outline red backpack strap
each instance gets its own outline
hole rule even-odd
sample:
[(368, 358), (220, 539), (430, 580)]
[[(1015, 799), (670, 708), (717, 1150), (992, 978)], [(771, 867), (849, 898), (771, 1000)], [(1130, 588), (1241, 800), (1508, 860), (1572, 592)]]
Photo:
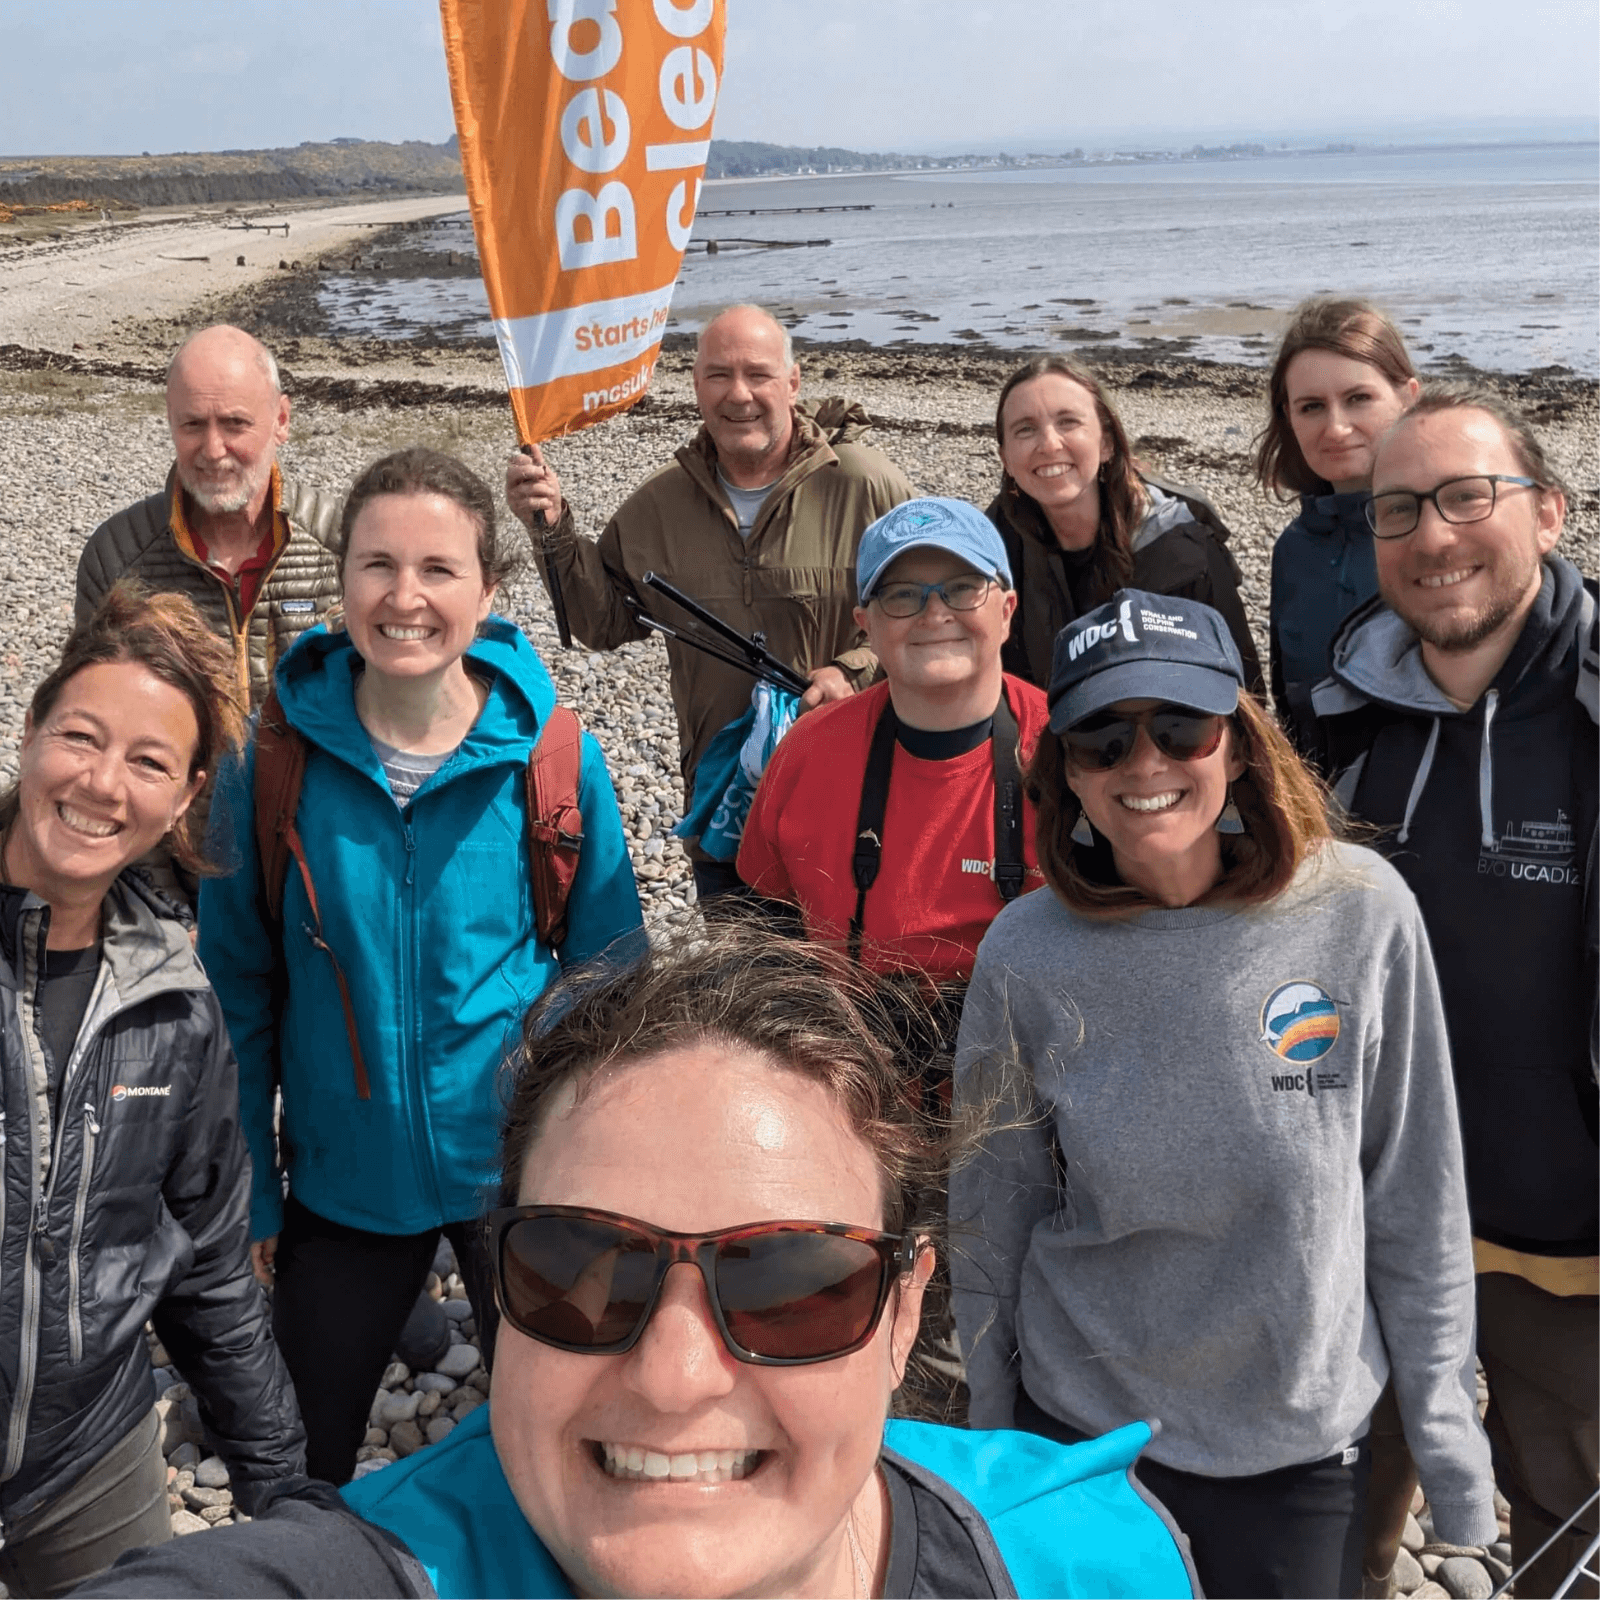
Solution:
[(566, 939), (568, 904), (581, 856), (583, 824), (579, 803), (582, 768), (582, 728), (574, 711), (559, 705), (553, 709), (529, 758), (526, 783), (530, 844), (530, 867), (539, 940), (556, 950)]
[(273, 684), (262, 707), (256, 733), (253, 799), (255, 831), (267, 912), (274, 923), (281, 922), (283, 895), (290, 852), (286, 837), (294, 827), (307, 756), (306, 742), (286, 719)]
[(256, 837), (266, 906), (281, 943), (284, 890), (291, 857), (297, 865), (315, 925), (311, 941), (330, 958), (340, 995), (359, 1098), (370, 1099), (370, 1084), (363, 1057), (350, 990), (339, 961), (324, 939), (318, 899), (297, 829), (297, 810), (307, 762), (308, 745), (284, 714), (273, 685), (263, 706), (257, 726), (253, 793)]

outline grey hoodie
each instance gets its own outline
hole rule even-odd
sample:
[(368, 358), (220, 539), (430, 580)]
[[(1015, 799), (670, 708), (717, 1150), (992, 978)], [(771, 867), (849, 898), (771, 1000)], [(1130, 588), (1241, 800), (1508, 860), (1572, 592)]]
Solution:
[(1489, 1448), (1475, 1408), (1473, 1267), (1453, 1091), (1434, 971), (1415, 901), (1395, 872), (1369, 850), (1332, 845), (1264, 908), (1190, 907), (1098, 921), (1077, 916), (1045, 892), (1003, 910), (980, 947), (961, 1026), (954, 1082), (958, 1110), (986, 1104), (993, 1119), (982, 1155), (951, 1174), (953, 1300), (978, 1427), (1009, 1427), (1019, 1382), (1047, 1413), (1093, 1434), (1144, 1416), (1162, 1424), (1148, 1454), (1175, 1469), (1216, 1477), (1246, 1476), (1332, 1456), (1360, 1438), (1391, 1371), (1406, 1431), (1442, 1538), (1471, 1545), (1495, 1538)]

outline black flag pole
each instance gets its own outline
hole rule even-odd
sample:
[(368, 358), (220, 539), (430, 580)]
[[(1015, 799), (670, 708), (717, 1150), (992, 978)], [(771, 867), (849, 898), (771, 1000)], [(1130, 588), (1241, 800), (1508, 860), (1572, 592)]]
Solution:
[[(546, 512), (539, 513), (540, 526), (543, 531), (539, 541), (540, 551), (545, 556), (544, 575), (556, 622), (559, 642), (563, 649), (572, 649), (573, 641), (560, 578), (554, 562), (549, 536), (555, 525)], [(521, 453), (531, 458), (533, 454), (532, 446), (526, 443), (520, 446)]]

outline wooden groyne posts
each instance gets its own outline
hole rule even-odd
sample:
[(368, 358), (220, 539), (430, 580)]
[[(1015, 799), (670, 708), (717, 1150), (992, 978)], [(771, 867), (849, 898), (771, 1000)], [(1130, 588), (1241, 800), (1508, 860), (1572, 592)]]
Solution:
[(701, 210), (696, 211), (697, 217), (717, 217), (808, 214), (834, 212), (856, 212), (869, 211), (875, 208), (872, 204), (837, 205)]

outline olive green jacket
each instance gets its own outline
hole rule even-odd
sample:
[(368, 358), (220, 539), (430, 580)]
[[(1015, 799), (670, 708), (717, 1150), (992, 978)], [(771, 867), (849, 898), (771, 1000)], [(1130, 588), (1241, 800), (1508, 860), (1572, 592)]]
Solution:
[(240, 616), (233, 588), (203, 563), (173, 528), (174, 471), (163, 490), (112, 515), (85, 542), (77, 569), (74, 626), (84, 625), (108, 590), (122, 577), (137, 578), (155, 591), (186, 593), (216, 633), (233, 641), (241, 681), (253, 710), (264, 700), (275, 664), (298, 635), (339, 608), (341, 595), (336, 554), (341, 500), (323, 492), (279, 478), (277, 508), (289, 528), (248, 612)]
[[(651, 636), (630, 609), (639, 604), (673, 626), (688, 621), (669, 602), (642, 586), (643, 575), (653, 570), (743, 633), (762, 630), (769, 650), (803, 674), (834, 663), (861, 688), (877, 674), (877, 664), (854, 620), (856, 547), (864, 527), (914, 493), (904, 475), (878, 450), (857, 442), (869, 427), (862, 407), (827, 399), (812, 413), (797, 407), (794, 438), (786, 470), (769, 491), (747, 541), (739, 535), (737, 517), (718, 480), (715, 448), (705, 428), (624, 502), (596, 541), (577, 536), (569, 507), (535, 554), (547, 583), (546, 559), (555, 565), (574, 637), (590, 648), (606, 650)], [(751, 676), (675, 641), (666, 641), (687, 803), (698, 763), (715, 734), (750, 707)]]

